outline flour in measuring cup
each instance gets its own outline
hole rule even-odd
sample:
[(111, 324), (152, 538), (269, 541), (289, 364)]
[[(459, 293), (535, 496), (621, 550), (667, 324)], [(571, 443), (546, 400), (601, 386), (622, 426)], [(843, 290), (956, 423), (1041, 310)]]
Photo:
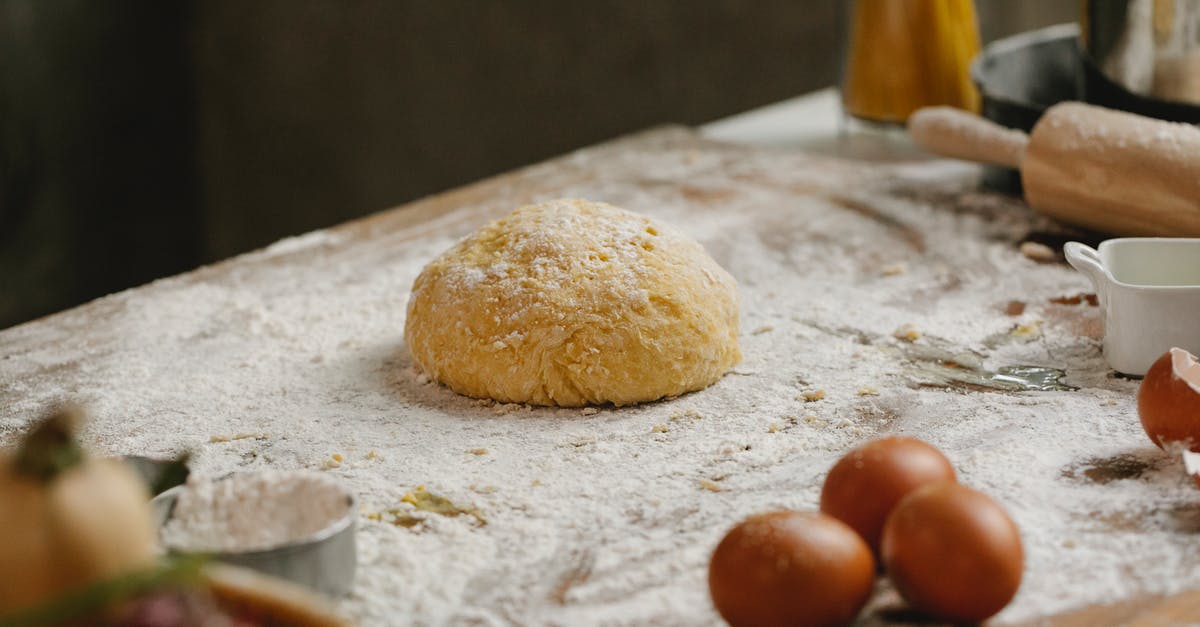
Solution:
[(221, 479), (203, 478), (189, 481), (179, 492), (171, 517), (161, 530), (161, 542), (173, 550), (203, 552), (225, 552), (265, 550), (308, 538), (346, 516), (351, 506), (351, 499), (347, 491), (331, 476), (313, 472), (262, 471), (250, 473), (237, 473)]

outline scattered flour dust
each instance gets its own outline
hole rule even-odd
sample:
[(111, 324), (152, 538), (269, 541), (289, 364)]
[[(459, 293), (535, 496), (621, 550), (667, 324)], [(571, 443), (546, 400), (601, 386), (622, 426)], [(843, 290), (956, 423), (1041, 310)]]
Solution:
[[(681, 130), (591, 149), (519, 173), (522, 181), (427, 223), (388, 229), (389, 219), (304, 236), (263, 252), (103, 299), (50, 318), (0, 332), (0, 442), (11, 443), (48, 404), (71, 398), (91, 408), (86, 442), (103, 453), (165, 456), (191, 449), (197, 476), (218, 477), (236, 471), (309, 469), (343, 481), (358, 497), (359, 568), (354, 591), (337, 604), (357, 625), (717, 625), (705, 586), (708, 555), (727, 529), (748, 514), (781, 508), (816, 509), (823, 474), (845, 450), (869, 438), (900, 433), (924, 438), (947, 453), (965, 483), (992, 495), (1011, 513), (1022, 530), (1027, 568), (1021, 592), (998, 620), (1010, 623), (1097, 602), (1200, 586), (1197, 494), (1178, 461), (1154, 448), (1141, 432), (1134, 403), (1137, 382), (1111, 376), (1100, 352), (1100, 310), (1076, 295), (1093, 291), (1087, 280), (1061, 263), (1037, 263), (1019, 251), (1030, 232), (1051, 227), (1016, 202), (974, 191), (975, 168), (943, 161), (885, 165), (830, 161), (800, 154), (700, 143)], [(524, 203), (558, 197), (597, 199), (667, 221), (696, 238), (740, 283), (743, 364), (707, 390), (644, 406), (574, 410), (501, 405), (457, 396), (415, 372), (402, 340), (409, 287), (422, 266), (471, 229)], [(1023, 365), (1062, 368), (1073, 391), (992, 392), (931, 386), (909, 356), (933, 348), (956, 351), (987, 369)], [(869, 609), (864, 624), (883, 624), (885, 615)]]
[(161, 542), (172, 549), (195, 552), (224, 552), (265, 550), (308, 538), (344, 518), (352, 505), (352, 498), (334, 477), (322, 473), (264, 470), (246, 473), (236, 473), (221, 479), (191, 478), (180, 491), (170, 519), (162, 529)]

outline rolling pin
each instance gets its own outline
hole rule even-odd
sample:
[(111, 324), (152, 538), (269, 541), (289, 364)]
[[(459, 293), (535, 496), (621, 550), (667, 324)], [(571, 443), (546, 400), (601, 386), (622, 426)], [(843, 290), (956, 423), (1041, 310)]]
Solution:
[(1112, 234), (1132, 236), (1200, 236), (1200, 127), (1168, 122), (1076, 102), (1065, 102), (1050, 107), (1028, 134), (1001, 126), (965, 111), (942, 106), (920, 109), (909, 118), (908, 132), (915, 143), (936, 154), (1019, 169), (1027, 203), (1038, 211), (1065, 222)]

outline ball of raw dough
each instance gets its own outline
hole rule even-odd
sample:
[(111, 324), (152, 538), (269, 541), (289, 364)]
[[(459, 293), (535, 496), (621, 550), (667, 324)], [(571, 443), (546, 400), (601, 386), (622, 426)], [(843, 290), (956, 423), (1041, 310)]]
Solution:
[(526, 206), (477, 230), (427, 265), (413, 284), (404, 337), (416, 362), (430, 377), (465, 395), (507, 402), (565, 406), (612, 403), (619, 406), (659, 399), (701, 389), (715, 382), (741, 359), (738, 343), (738, 301), (735, 281), (694, 240), (662, 222), (599, 202), (565, 199)]

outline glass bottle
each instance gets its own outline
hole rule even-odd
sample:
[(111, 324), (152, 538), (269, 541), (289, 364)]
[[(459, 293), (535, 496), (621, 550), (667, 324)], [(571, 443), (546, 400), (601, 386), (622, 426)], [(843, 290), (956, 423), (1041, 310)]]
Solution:
[(980, 48), (978, 26), (973, 0), (853, 0), (845, 73), (842, 86), (842, 101), (845, 111), (852, 116), (874, 122), (903, 124), (912, 112), (923, 106), (948, 105), (978, 112), (980, 97), (969, 76), (969, 64)]

